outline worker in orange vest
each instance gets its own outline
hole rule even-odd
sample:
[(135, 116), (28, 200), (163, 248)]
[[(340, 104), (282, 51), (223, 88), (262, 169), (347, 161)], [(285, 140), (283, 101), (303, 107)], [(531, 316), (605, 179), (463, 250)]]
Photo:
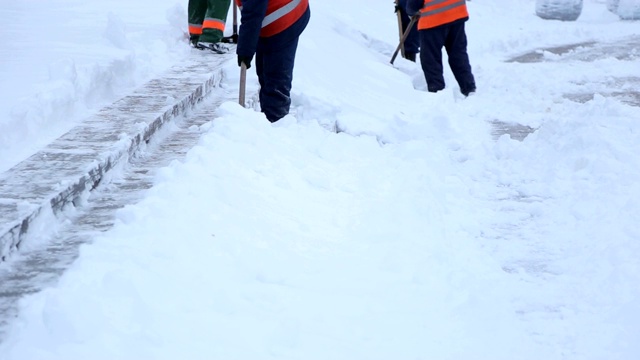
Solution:
[(188, 5), (188, 15), (190, 42), (193, 47), (202, 50), (209, 50), (215, 53), (221, 54), (228, 53), (229, 49), (221, 43), (224, 33), (228, 11), (230, 6), (231, 0), (189, 0)]
[(237, 54), (239, 67), (243, 64), (249, 69), (255, 54), (256, 71), (260, 85), (259, 98), (261, 110), (270, 122), (275, 122), (288, 114), (291, 102), (290, 93), (292, 85), (294, 62), (299, 38), (309, 22), (310, 17), (309, 0), (235, 0), (241, 11), (241, 22), (238, 34)]
[(476, 91), (475, 81), (471, 68), (467, 51), (467, 39), (465, 31), (465, 23), (469, 17), (465, 0), (407, 0), (406, 11), (411, 16), (419, 16), (418, 25), (420, 40), (420, 59), (429, 92), (435, 92), (445, 89), (445, 83), (443, 75), (442, 48), (446, 49), (448, 56), (448, 62), (462, 94), (466, 96)]

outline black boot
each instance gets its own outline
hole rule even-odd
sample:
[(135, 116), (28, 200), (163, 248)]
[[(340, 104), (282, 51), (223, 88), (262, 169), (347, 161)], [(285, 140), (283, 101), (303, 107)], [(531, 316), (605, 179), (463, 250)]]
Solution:
[(469, 96), (469, 94), (473, 93), (476, 91), (476, 87), (475, 83), (471, 83), (473, 84), (468, 84), (464, 87), (461, 87), (461, 92), (465, 97)]
[(191, 46), (197, 49), (203, 50), (201, 49), (203, 48), (198, 46), (199, 35), (190, 35), (189, 41)]

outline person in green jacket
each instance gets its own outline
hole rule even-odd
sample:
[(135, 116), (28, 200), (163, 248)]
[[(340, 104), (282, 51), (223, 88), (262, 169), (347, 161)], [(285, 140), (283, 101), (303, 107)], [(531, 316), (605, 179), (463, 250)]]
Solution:
[(208, 50), (220, 54), (228, 53), (229, 49), (221, 43), (224, 33), (227, 16), (230, 6), (231, 0), (189, 0), (188, 5), (188, 16), (190, 41), (191, 45), (200, 50)]

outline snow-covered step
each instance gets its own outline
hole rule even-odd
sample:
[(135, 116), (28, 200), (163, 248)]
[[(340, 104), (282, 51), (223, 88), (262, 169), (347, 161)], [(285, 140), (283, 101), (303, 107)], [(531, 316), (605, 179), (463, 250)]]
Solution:
[(151, 188), (158, 169), (167, 166), (173, 161), (183, 159), (185, 155), (198, 141), (202, 133), (201, 126), (214, 120), (218, 105), (225, 101), (233, 101), (237, 99), (237, 88), (222, 86), (213, 89), (203, 101), (185, 115), (174, 120), (172, 125), (161, 131), (139, 152), (104, 182), (83, 202), (81, 210), (76, 212), (71, 216), (65, 216), (66, 221), (58, 225), (44, 243), (39, 242), (34, 246), (28, 246), (20, 251), (19, 256), (12, 256), (6, 267), (0, 266), (0, 306), (0, 344), (4, 340), (6, 326), (17, 316), (19, 300), (29, 294), (35, 293), (54, 283), (75, 260), (79, 255), (81, 246), (93, 242), (96, 235), (111, 228), (115, 222), (117, 210), (137, 202), (145, 196), (145, 190)]
[(58, 213), (75, 203), (98, 185), (107, 172), (123, 161), (127, 160), (164, 125), (194, 106), (214, 88), (219, 86), (222, 76), (222, 66), (232, 55), (216, 56), (209, 54), (198, 54), (171, 68), (162, 77), (152, 80), (136, 91), (105, 108), (27, 159), (0, 175), (0, 261), (4, 261), (13, 252), (20, 248), (22, 242), (28, 238), (29, 230), (41, 216)]

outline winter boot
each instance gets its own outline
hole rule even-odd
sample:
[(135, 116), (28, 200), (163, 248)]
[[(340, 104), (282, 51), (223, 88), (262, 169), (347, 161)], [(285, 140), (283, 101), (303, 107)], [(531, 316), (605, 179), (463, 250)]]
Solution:
[(465, 87), (466, 88), (461, 88), (461, 93), (466, 97), (467, 97), (471, 94), (476, 92), (476, 88), (475, 84), (472, 84)]
[(202, 48), (198, 46), (199, 35), (190, 35), (189, 40), (190, 45), (195, 48), (198, 49), (202, 49)]
[(197, 46), (198, 46), (211, 51), (218, 54), (225, 54), (229, 52), (229, 48), (228, 48), (220, 43), (199, 42), (198, 41)]

